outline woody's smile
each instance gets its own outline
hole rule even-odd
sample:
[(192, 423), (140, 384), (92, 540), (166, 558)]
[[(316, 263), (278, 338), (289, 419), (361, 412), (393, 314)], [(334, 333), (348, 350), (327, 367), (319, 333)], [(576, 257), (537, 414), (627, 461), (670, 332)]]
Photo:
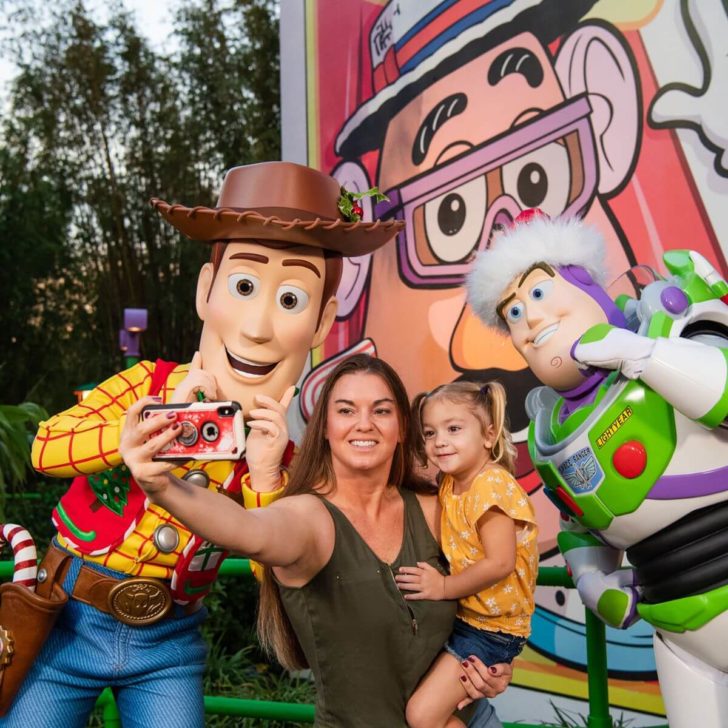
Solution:
[(230, 365), (237, 373), (246, 378), (254, 378), (261, 377), (269, 373), (277, 366), (278, 362), (270, 363), (266, 364), (249, 360), (235, 355), (225, 348), (227, 358)]

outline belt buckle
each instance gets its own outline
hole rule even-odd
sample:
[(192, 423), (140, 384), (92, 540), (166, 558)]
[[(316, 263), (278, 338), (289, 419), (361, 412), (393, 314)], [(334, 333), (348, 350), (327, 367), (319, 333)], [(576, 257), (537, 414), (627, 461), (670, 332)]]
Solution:
[(172, 601), (170, 593), (165, 584), (158, 579), (143, 577), (136, 577), (123, 580), (109, 591), (107, 605), (111, 614), (122, 623), (135, 626), (148, 625), (155, 623), (165, 617), (172, 607)]

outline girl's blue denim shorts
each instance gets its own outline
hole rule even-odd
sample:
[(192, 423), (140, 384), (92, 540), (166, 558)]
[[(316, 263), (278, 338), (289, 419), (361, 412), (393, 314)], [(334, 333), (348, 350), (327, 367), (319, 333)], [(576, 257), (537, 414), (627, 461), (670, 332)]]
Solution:
[(484, 664), (489, 666), (499, 663), (510, 663), (522, 650), (526, 642), (526, 638), (506, 633), (478, 629), (460, 619), (455, 619), (453, 631), (448, 641), (445, 645), (445, 650), (461, 662), (473, 655), (479, 658)]

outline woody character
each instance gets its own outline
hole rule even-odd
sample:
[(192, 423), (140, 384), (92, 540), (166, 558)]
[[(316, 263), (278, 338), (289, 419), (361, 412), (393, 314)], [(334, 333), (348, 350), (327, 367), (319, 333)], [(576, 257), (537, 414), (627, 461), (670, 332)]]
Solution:
[(60, 582), (70, 598), (1, 725), (14, 726), (83, 726), (102, 688), (113, 687), (124, 727), (159, 725), (203, 726), (202, 674), (207, 651), (199, 629), (207, 611), (201, 604), (226, 553), (199, 538), (163, 510), (149, 502), (125, 468), (117, 448), (126, 417), (139, 417), (145, 405), (227, 399), (241, 403), (249, 433), (244, 457), (235, 461), (156, 462), (157, 466), (195, 484), (241, 498), (246, 508), (261, 506), (275, 498), (284, 481), (293, 449), (282, 420), (310, 350), (324, 341), (336, 314), (336, 293), (344, 256), (370, 254), (399, 230), (399, 223), (363, 223), (334, 178), (293, 163), (271, 162), (234, 168), (226, 174), (216, 208), (188, 207), (152, 200), (153, 207), (171, 224), (188, 237), (211, 244), (211, 260), (200, 269), (195, 306), (203, 324), (198, 353), (186, 364), (144, 361), (98, 385), (83, 402), (42, 423), (31, 452), (34, 466), (46, 475), (76, 478), (52, 514), (58, 532), (41, 567), (45, 579)]

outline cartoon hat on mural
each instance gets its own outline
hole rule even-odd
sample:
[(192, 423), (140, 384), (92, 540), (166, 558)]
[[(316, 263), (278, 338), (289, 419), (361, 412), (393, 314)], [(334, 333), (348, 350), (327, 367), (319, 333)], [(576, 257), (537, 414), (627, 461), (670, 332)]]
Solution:
[(231, 168), (224, 178), (216, 207), (188, 207), (152, 198), (151, 204), (168, 222), (191, 239), (208, 242), (253, 239), (291, 242), (325, 249), (348, 257), (370, 253), (380, 247), (400, 231), (405, 223), (395, 220), (367, 222), (343, 215), (339, 205), (345, 193), (335, 179), (307, 166), (286, 162), (266, 162)]
[(372, 65), (372, 97), (360, 106), (348, 120), (336, 139), (335, 150), (340, 156), (351, 158), (378, 147), (383, 129), (382, 120), (390, 118), (427, 87), (479, 55), (519, 33), (530, 32), (545, 44), (552, 42), (588, 12), (597, 0), (492, 0), (483, 2), (430, 0), (390, 0), (375, 21), (369, 37), (369, 54)]

